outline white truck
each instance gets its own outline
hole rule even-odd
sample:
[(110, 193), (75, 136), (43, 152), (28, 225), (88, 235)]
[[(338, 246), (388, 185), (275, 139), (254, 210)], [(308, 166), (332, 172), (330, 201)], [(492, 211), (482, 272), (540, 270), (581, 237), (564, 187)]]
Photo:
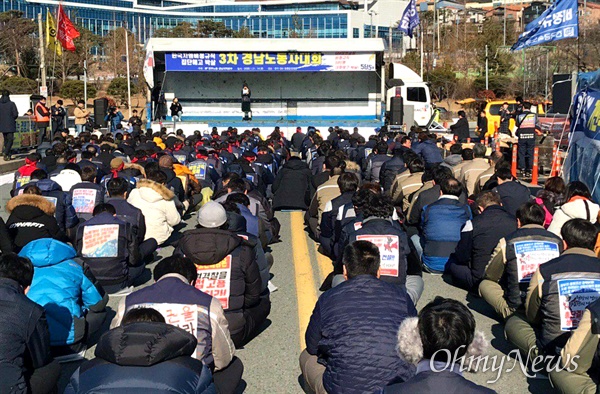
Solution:
[[(414, 110), (414, 122), (419, 126), (426, 127), (430, 122), (433, 112), (429, 87), (418, 74), (406, 66), (399, 63), (391, 63), (388, 67), (388, 71), (386, 86), (386, 119), (390, 120), (391, 98), (400, 96), (403, 98), (403, 102), (405, 109), (411, 106)], [(407, 124), (407, 128), (413, 126)], [(407, 115), (405, 110), (405, 121)]]

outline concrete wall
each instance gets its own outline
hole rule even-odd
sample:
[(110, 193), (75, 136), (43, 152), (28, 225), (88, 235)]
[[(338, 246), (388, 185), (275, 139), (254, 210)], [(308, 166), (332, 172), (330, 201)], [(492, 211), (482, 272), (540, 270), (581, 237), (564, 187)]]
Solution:
[(231, 99), (239, 103), (242, 85), (245, 80), (250, 86), (253, 100), (260, 99), (284, 100), (307, 99), (317, 100), (322, 99), (361, 99), (367, 101), (370, 93), (378, 93), (380, 89), (379, 78), (375, 72), (318, 72), (306, 73), (300, 72), (278, 73), (200, 73), (172, 72), (167, 74), (165, 81), (165, 92), (172, 93), (182, 99), (218, 100), (223, 99)]

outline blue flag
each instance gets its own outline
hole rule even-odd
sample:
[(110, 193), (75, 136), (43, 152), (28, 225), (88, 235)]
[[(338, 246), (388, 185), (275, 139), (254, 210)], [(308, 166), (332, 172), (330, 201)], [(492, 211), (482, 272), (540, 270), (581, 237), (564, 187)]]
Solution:
[(413, 30), (418, 26), (420, 22), (419, 17), (417, 10), (416, 4), (416, 0), (411, 0), (407, 6), (404, 11), (401, 19), (398, 26), (399, 30), (405, 32), (411, 39), (413, 36)]
[(517, 42), (512, 46), (511, 50), (514, 51), (537, 45), (539, 45), (568, 38), (573, 38), (578, 37), (578, 4), (577, 0), (557, 0), (539, 17), (527, 25), (524, 32), (520, 36)]

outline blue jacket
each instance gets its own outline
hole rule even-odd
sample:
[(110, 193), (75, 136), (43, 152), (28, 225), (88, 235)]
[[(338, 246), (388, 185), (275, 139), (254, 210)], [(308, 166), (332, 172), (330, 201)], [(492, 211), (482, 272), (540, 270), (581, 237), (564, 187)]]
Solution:
[(437, 146), (435, 141), (431, 140), (427, 140), (420, 143), (415, 147), (411, 149), (422, 158), (426, 165), (431, 165), (443, 162), (443, 159), (440, 150)]
[(95, 359), (85, 362), (72, 376), (65, 392), (69, 394), (98, 393), (138, 393), (155, 394), (162, 393), (185, 394), (216, 394), (215, 388), (210, 370), (199, 361), (191, 357), (196, 347), (196, 338), (182, 329), (165, 323), (147, 322), (137, 322), (118, 327), (104, 334), (100, 339), (95, 351)]
[(326, 391), (331, 394), (340, 393), (352, 394), (376, 392), (392, 381), (406, 381), (414, 375), (415, 368), (402, 359), (396, 352), (397, 332), (403, 320), (408, 317), (416, 316), (417, 312), (405, 289), (382, 281), (370, 275), (362, 275), (351, 279), (322, 294), (315, 307), (306, 333), (307, 352), (312, 355), (318, 355), (320, 363), (327, 366), (322, 380)]
[(461, 237), (461, 231), (466, 222), (472, 219), (472, 214), (468, 205), (461, 203), (458, 199), (448, 198), (440, 198), (435, 202), (423, 208), (421, 219), (423, 255), (422, 260), (425, 265), (432, 270), (440, 272), (444, 271), (447, 262), (449, 257), (454, 251)]
[(85, 313), (103, 312), (108, 300), (94, 284), (93, 277), (88, 278), (82, 266), (73, 260), (76, 256), (76, 250), (67, 244), (50, 238), (44, 238), (29, 242), (18, 255), (31, 259), (34, 267), (34, 275), (30, 290), (27, 295), (31, 300), (44, 307), (46, 311), (52, 347), (76, 343), (85, 337)]
[(73, 206), (71, 196), (67, 191), (63, 191), (59, 184), (52, 180), (48, 179), (38, 180), (36, 185), (41, 189), (43, 195), (56, 206), (55, 217), (61, 230), (64, 231), (73, 227), (78, 224), (79, 219)]

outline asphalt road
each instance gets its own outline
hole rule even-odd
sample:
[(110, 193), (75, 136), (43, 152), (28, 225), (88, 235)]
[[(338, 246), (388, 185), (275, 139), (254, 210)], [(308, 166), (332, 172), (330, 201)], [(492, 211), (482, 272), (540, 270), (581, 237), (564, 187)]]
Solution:
[[(282, 223), (281, 237), (283, 241), (271, 246), (275, 261), (272, 271), (272, 282), (279, 288), (271, 295), (272, 309), (268, 322), (258, 336), (243, 349), (236, 352), (245, 365), (244, 386), (239, 391), (252, 394), (273, 393), (303, 393), (299, 380), (298, 358), (303, 346), (303, 334), (318, 296), (318, 287), (331, 268), (329, 260), (317, 252), (317, 246), (304, 232), (301, 212), (281, 212), (276, 215)], [(417, 307), (421, 307), (439, 295), (464, 302), (473, 311), (477, 324), (477, 329), (483, 331), (491, 344), (489, 351), (491, 357), (488, 362), (489, 369), (495, 368), (485, 373), (466, 373), (467, 378), (491, 388), (500, 393), (550, 393), (552, 388), (547, 380), (525, 377), (519, 365), (504, 356), (513, 349), (504, 338), (502, 325), (494, 318), (491, 308), (482, 300), (444, 282), (441, 276), (424, 274), (425, 291)], [(72, 372), (79, 366), (80, 362), (63, 364), (63, 377), (60, 384), (61, 390), (65, 387)], [(172, 252), (172, 247), (158, 250), (158, 256), (145, 274), (146, 282), (141, 287), (152, 283), (150, 271), (161, 257), (169, 256)], [(0, 186), (1, 216), (6, 219), (7, 215), (4, 208), (9, 198), (9, 185)], [(182, 230), (195, 226), (193, 217), (188, 217)], [(115, 310), (120, 297), (111, 297), (109, 306)], [(86, 358), (93, 358), (93, 346), (86, 353)], [(500, 375), (496, 383), (485, 383), (496, 379)]]

